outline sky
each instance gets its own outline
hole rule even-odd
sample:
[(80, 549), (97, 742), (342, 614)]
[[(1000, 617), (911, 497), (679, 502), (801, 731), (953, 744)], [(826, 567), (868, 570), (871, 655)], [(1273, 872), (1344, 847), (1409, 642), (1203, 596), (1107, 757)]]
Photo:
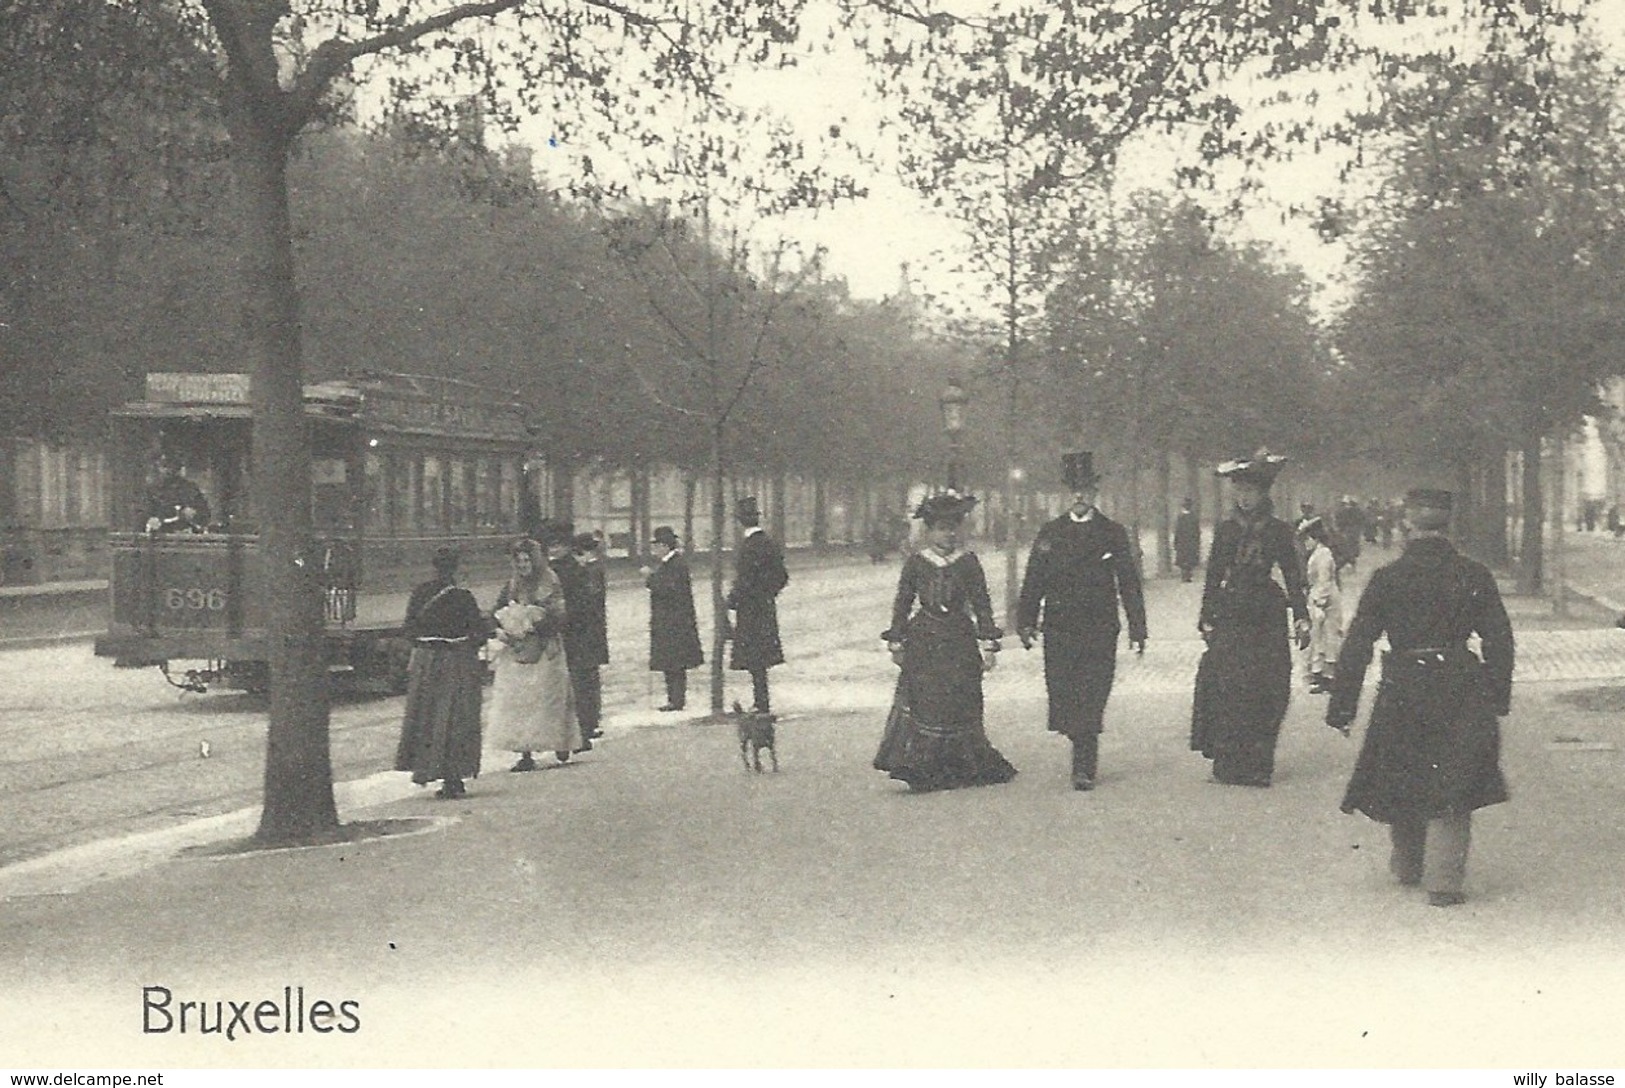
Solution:
[[(964, 287), (946, 272), (954, 250), (967, 244), (955, 221), (933, 212), (924, 200), (904, 185), (882, 149), (872, 164), (845, 163), (868, 189), (867, 197), (797, 218), (790, 226), (794, 236), (827, 249), (829, 266), (860, 297), (881, 298), (898, 292), (906, 266), (913, 291), (956, 294)], [(1339, 159), (1328, 155), (1273, 163), (1255, 175), (1262, 187), (1245, 217), (1230, 226), (1238, 236), (1265, 241), (1308, 274), (1323, 310), (1334, 309), (1349, 291), (1344, 264), (1348, 253), (1342, 245), (1323, 243), (1306, 219), (1286, 214), (1291, 205), (1312, 205), (1318, 195), (1337, 192)], [(879, 125), (886, 105), (873, 93), (864, 59), (851, 50), (811, 58), (799, 66), (742, 79), (734, 93), (749, 101), (766, 103), (807, 133), (821, 133), (837, 122), (851, 139), (885, 148)], [(1125, 153), (1116, 186), (1121, 194), (1140, 188), (1172, 188), (1172, 167), (1183, 154), (1177, 140), (1160, 136), (1143, 139)], [(1625, 0), (1596, 0), (1592, 17), (1601, 37), (1625, 62)], [(1362, 87), (1342, 77), (1321, 83), (1323, 113), (1365, 94)], [(535, 146), (545, 146), (545, 137), (538, 128), (523, 136)], [(1219, 184), (1233, 184), (1240, 176), (1232, 173)], [(1364, 182), (1368, 188), (1376, 175), (1368, 173)]]

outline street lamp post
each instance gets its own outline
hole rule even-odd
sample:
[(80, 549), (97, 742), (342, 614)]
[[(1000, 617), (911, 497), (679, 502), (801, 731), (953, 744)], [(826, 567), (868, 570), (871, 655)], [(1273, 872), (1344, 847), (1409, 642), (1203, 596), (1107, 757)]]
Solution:
[(939, 397), (939, 404), (942, 414), (943, 428), (948, 440), (949, 456), (947, 467), (947, 487), (956, 490), (960, 487), (959, 465), (965, 408), (969, 400), (968, 395), (957, 379), (951, 379)]

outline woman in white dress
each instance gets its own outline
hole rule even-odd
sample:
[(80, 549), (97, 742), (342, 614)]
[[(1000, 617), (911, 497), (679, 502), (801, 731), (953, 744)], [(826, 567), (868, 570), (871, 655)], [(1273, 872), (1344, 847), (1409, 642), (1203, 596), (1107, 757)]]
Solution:
[(1308, 653), (1308, 673), (1309, 689), (1312, 694), (1324, 694), (1330, 691), (1343, 638), (1343, 624), (1338, 566), (1330, 542), (1330, 533), (1321, 517), (1312, 517), (1299, 524), (1298, 532), (1308, 546), (1306, 562), (1307, 600), (1311, 626)]
[(588, 750), (591, 744), (583, 741), (577, 721), (561, 636), (566, 616), (563, 587), (542, 558), (539, 545), (525, 538), (516, 542), (510, 552), (513, 573), (499, 595), (494, 613), (498, 628), (489, 650), (495, 675), (489, 717), (491, 743), (498, 748), (521, 753), (513, 772), (536, 770), (533, 752), (552, 751), (560, 764), (568, 761), (572, 753)]

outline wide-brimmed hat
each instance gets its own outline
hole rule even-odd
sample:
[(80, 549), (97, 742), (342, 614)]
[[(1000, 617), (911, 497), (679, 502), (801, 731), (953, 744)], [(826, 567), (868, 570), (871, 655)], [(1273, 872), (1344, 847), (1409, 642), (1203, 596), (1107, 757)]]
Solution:
[(927, 496), (915, 507), (912, 517), (922, 521), (929, 527), (937, 527), (962, 521), (977, 504), (977, 497), (954, 489), (946, 489)]
[(1062, 472), (1063, 482), (1070, 488), (1093, 487), (1099, 483), (1101, 476), (1094, 468), (1090, 450), (1063, 454), (1062, 459)]
[(676, 548), (679, 543), (679, 539), (673, 528), (666, 525), (655, 527), (651, 535), (653, 540), (664, 543), (671, 547)]
[(1236, 458), (1222, 463), (1216, 467), (1214, 475), (1237, 482), (1251, 483), (1263, 488), (1268, 488), (1288, 461), (1287, 457), (1271, 454), (1266, 448), (1261, 448), (1249, 457)]

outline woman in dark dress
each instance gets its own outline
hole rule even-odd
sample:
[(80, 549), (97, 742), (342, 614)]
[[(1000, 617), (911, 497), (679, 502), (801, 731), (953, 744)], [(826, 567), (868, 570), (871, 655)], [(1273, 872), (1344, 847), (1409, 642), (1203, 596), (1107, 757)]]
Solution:
[(464, 778), (476, 777), (480, 771), (483, 667), (477, 652), (491, 630), (472, 593), (456, 585), (457, 552), (442, 547), (433, 558), (435, 577), (417, 586), (409, 599), (403, 630), (412, 644), (404, 721), (395, 761), (395, 770), (411, 772), (413, 782), (422, 785), (440, 779), (437, 797), (451, 800), (465, 795)]
[(1306, 648), (1309, 633), (1304, 574), (1290, 525), (1274, 517), (1268, 490), (1286, 459), (1261, 451), (1252, 458), (1225, 462), (1216, 472), (1233, 483), (1235, 513), (1216, 528), (1209, 559), (1198, 627), (1207, 645), (1196, 676), (1190, 747), (1213, 761), (1212, 780), (1221, 784), (1266, 787), (1271, 784), (1276, 744), (1289, 700), (1292, 664), (1287, 618), (1289, 609), (1298, 646)]
[(926, 498), (913, 515), (926, 523), (927, 545), (906, 558), (903, 565), (889, 629), (882, 635), (901, 670), (893, 704), (874, 767), (920, 791), (1003, 783), (1013, 778), (1017, 771), (989, 742), (984, 731), (982, 673), (993, 666), (1002, 635), (994, 620), (985, 574), (974, 553), (960, 548), (960, 527), (976, 499), (950, 491)]

